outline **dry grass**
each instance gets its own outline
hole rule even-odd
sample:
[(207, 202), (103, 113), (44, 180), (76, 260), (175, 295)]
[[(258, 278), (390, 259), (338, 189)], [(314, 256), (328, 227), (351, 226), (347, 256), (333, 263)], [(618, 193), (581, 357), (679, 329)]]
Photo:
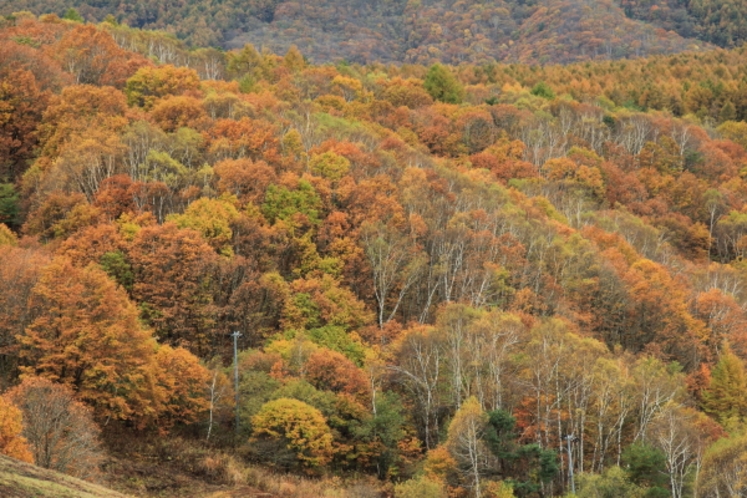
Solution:
[(21, 462), (0, 454), (0, 496), (6, 498), (126, 498), (126, 495), (62, 474)]
[(311, 478), (297, 475), (277, 473), (259, 466), (246, 464), (244, 460), (226, 451), (210, 447), (193, 440), (176, 437), (164, 439), (133, 441), (118, 446), (111, 464), (106, 470), (111, 487), (143, 498), (174, 498), (178, 497), (207, 498), (383, 498), (391, 495), (391, 490), (384, 484), (374, 479), (364, 479), (353, 481), (344, 481), (337, 477)]
[(293, 475), (273, 473), (260, 467), (251, 466), (246, 468), (245, 475), (247, 484), (273, 496), (280, 498), (381, 498), (387, 496), (383, 484), (374, 480), (361, 480), (354, 482), (344, 482), (338, 477), (315, 479), (311, 479)]

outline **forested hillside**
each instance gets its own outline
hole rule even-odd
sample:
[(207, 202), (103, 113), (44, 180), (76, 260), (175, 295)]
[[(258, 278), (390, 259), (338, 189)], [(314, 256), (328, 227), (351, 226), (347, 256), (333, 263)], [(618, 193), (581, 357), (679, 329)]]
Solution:
[(121, 0), (90, 1), (0, 0), (0, 16), (26, 10), (38, 15), (50, 12), (63, 16), (74, 6), (87, 21), (100, 22), (107, 18), (138, 28), (166, 30), (193, 47), (240, 48), (247, 43), (278, 53), (285, 53), (293, 44), (304, 47), (304, 56), (316, 63), (347, 61), (357, 63), (390, 62), (429, 64), (436, 62), (455, 64), (464, 62), (481, 64), (494, 62), (557, 63), (666, 54), (698, 49), (708, 45), (630, 18), (613, 0), (589, 0), (582, 2), (563, 0), (499, 0), (495, 1), (419, 0), (327, 0), (311, 2), (281, 2), (277, 0), (166, 1), (154, 0), (125, 1)]
[(743, 1), (721, 0), (682, 0), (660, 2), (648, 0), (638, 1), (620, 0), (620, 4), (629, 17), (649, 22), (664, 29), (674, 31), (685, 37), (693, 37), (716, 44), (723, 47), (739, 47), (747, 40), (747, 5)]
[[(94, 480), (113, 467), (106, 454), (142, 437), (157, 445), (175, 435), (224, 453), (214, 459), (160, 445), (160, 459), (214, 482), (245, 483), (248, 475), (226, 469), (242, 461), (318, 479), (368, 478), (368, 484), (334, 496), (456, 497), (563, 496), (575, 486), (579, 496), (632, 496), (714, 497), (745, 493), (747, 306), (747, 61), (744, 49), (565, 65), (311, 65), (296, 47), (278, 55), (247, 45), (233, 51), (188, 50), (168, 35), (129, 28), (111, 20), (98, 25), (21, 13), (0, 25), (0, 402), (0, 453)], [(37, 436), (51, 412), (61, 417), (53, 452)], [(239, 393), (233, 392), (232, 333), (239, 332)]]

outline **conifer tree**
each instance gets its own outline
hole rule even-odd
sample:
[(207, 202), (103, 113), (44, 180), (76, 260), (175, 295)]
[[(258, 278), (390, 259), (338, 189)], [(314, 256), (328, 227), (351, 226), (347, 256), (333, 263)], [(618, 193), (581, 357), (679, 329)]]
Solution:
[(711, 381), (708, 387), (702, 394), (702, 404), (705, 411), (714, 416), (722, 423), (731, 419), (741, 419), (747, 415), (747, 377), (742, 360), (735, 355), (727, 344), (723, 349), (721, 358), (712, 371)]

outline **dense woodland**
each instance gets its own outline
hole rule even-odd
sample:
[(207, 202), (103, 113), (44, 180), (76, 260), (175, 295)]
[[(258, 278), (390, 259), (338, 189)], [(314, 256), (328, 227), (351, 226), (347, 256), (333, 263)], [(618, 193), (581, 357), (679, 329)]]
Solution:
[[(245, 461), (309, 476), (371, 476), (396, 497), (525, 497), (565, 495), (575, 485), (578, 496), (713, 497), (744, 493), (747, 446), (747, 265), (747, 62), (743, 49), (566, 65), (310, 65), (295, 46), (282, 56), (247, 45), (234, 51), (187, 50), (172, 37), (108, 22), (94, 25), (47, 15), (18, 14), (0, 21), (0, 378), (0, 452), (94, 480), (107, 456), (99, 431), (164, 438), (176, 433), (234, 452)], [(235, 428), (231, 333), (239, 332), (239, 425)], [(51, 418), (67, 420), (62, 426), (45, 427)]]
[(723, 0), (670, 0), (662, 2), (657, 2), (650, 0), (620, 0), (620, 4), (629, 17), (650, 22), (664, 29), (674, 31), (685, 37), (693, 37), (716, 44), (722, 47), (733, 47), (742, 45), (747, 39), (747, 12), (745, 3), (741, 1)]
[[(323, 0), (311, 2), (283, 2), (276, 0), (126, 0), (0, 0), (0, 16), (26, 10), (38, 15), (53, 12), (65, 16), (72, 6), (79, 10), (75, 15), (90, 22), (101, 22), (107, 19), (137, 28), (166, 30), (192, 47), (240, 48), (249, 43), (259, 49), (284, 54), (294, 44), (304, 49), (303, 55), (315, 63), (346, 61), (353, 63), (397, 62), (429, 65), (437, 62), (455, 64), (464, 63), (483, 64), (499, 62), (558, 63), (646, 56), (707, 48), (708, 42), (719, 43), (715, 36), (704, 36), (674, 27), (660, 28), (659, 21), (645, 16), (648, 11), (631, 2), (623, 8), (612, 0), (492, 0), (488, 1), (440, 0)], [(745, 38), (734, 34), (725, 46), (739, 45)], [(741, 17), (724, 15), (725, 22), (737, 22)], [(715, 34), (728, 33), (722, 25), (716, 25)], [(642, 22), (626, 16), (626, 12), (646, 20)]]

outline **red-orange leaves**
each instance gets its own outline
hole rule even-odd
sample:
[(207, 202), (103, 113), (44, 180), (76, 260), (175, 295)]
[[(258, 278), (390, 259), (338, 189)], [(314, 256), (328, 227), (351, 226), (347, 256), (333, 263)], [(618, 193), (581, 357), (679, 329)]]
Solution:
[(207, 114), (199, 100), (193, 97), (185, 96), (169, 96), (157, 102), (153, 107), (151, 114), (153, 119), (164, 131), (173, 132), (180, 128), (187, 127), (198, 129), (205, 127), (208, 123)]
[(309, 357), (305, 365), (306, 379), (315, 387), (320, 390), (327, 390), (339, 393), (347, 393), (355, 396), (362, 402), (370, 393), (368, 381), (362, 370), (358, 368), (355, 364), (341, 353), (324, 348), (313, 352)]
[(247, 158), (241, 159), (226, 159), (217, 163), (213, 168), (218, 178), (218, 191), (229, 193), (238, 197), (239, 201), (246, 203), (250, 202), (259, 205), (263, 202), (266, 189), (270, 184), (277, 183), (277, 177), (275, 171), (263, 161), (255, 162)]
[(217, 160), (232, 158), (236, 159), (247, 157), (254, 159), (264, 159), (270, 161), (276, 159), (279, 154), (280, 144), (276, 132), (275, 126), (263, 120), (252, 120), (248, 118), (243, 118), (237, 121), (228, 119), (220, 119), (215, 121), (212, 127), (207, 133), (210, 142), (209, 149), (210, 154)]
[(0, 177), (15, 179), (27, 168), (26, 161), (32, 157), (33, 148), (37, 145), (37, 136), (36, 129), (40, 121), (49, 96), (41, 90), (32, 72), (21, 70), (15, 70), (4, 76), (0, 70)]
[(76, 84), (114, 84), (118, 86), (123, 85), (130, 72), (135, 70), (139, 66), (148, 64), (147, 60), (141, 56), (135, 55), (120, 48), (109, 34), (90, 24), (88, 25), (79, 25), (66, 33), (58, 43), (46, 48), (49, 55), (59, 61), (62, 67), (73, 75)]
[(30, 303), (37, 316), (20, 337), (20, 355), (25, 373), (39, 375), (73, 387), (82, 399), (94, 406), (96, 414), (101, 418), (136, 419), (156, 411), (156, 399), (163, 395), (153, 392), (155, 343), (150, 334), (140, 323), (136, 307), (129, 301), (123, 289), (117, 287), (104, 271), (93, 264), (83, 269), (74, 267), (68, 259), (58, 258), (44, 269), (40, 280), (33, 290)]
[(212, 266), (218, 256), (196, 231), (189, 229), (179, 229), (176, 224), (170, 222), (166, 224), (142, 228), (136, 235), (128, 252), (128, 258), (132, 266), (135, 277), (132, 296), (139, 304), (142, 317), (155, 328), (160, 339), (172, 344), (183, 344), (197, 354), (207, 354), (218, 340), (212, 333), (211, 298), (207, 284)]

